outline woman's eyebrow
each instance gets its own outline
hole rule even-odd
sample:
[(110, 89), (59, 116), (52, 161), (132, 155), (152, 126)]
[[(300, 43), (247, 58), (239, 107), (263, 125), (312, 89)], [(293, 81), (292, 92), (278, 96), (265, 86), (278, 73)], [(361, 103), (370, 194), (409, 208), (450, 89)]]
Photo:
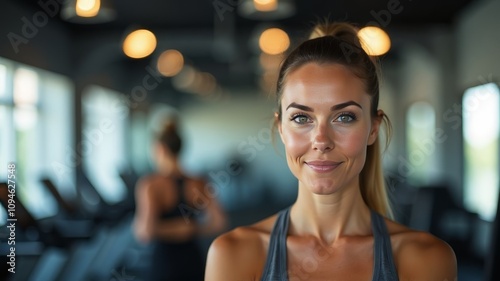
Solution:
[(358, 107), (362, 109), (363, 109), (361, 105), (360, 104), (356, 102), (351, 100), (352, 101), (349, 101), (335, 105), (331, 107), (331, 111), (334, 111), (342, 109), (348, 106), (353, 105)]
[(315, 111), (310, 107), (293, 102), (287, 106), (286, 110), (287, 110), (291, 107), (303, 110), (303, 111), (307, 111), (311, 112)]
[[(331, 107), (331, 111), (334, 111), (339, 110), (352, 105), (356, 106), (362, 109), (362, 106), (358, 103), (354, 101), (351, 100), (346, 102), (335, 105)], [(286, 110), (288, 110), (290, 107), (300, 109), (304, 111), (314, 112), (313, 108), (310, 107), (305, 105), (298, 104), (294, 102), (293, 102), (287, 106)]]

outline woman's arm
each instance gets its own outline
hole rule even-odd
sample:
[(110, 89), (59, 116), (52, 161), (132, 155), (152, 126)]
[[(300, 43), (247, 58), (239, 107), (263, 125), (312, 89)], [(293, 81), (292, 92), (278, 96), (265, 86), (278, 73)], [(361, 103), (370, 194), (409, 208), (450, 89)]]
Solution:
[(196, 234), (203, 236), (207, 236), (219, 234), (227, 228), (227, 218), (225, 213), (208, 185), (203, 180), (197, 180), (195, 183), (195, 187), (193, 190), (193, 202), (194, 212), (199, 212), (201, 215), (197, 223)]
[(153, 237), (153, 229), (155, 221), (155, 217), (157, 212), (157, 207), (153, 199), (152, 182), (152, 178), (143, 178), (138, 181), (135, 189), (136, 209), (133, 222), (133, 232), (137, 240), (143, 243), (148, 243)]

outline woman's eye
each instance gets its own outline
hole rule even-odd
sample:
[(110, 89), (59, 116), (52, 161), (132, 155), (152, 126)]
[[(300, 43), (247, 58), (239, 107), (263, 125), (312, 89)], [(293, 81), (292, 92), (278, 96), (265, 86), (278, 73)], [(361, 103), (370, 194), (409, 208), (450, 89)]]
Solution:
[(343, 114), (341, 115), (337, 118), (338, 123), (339, 122), (344, 123), (349, 123), (355, 120), (357, 118), (351, 114)]
[(298, 115), (293, 117), (292, 118), (291, 120), (299, 124), (304, 124), (308, 122), (309, 120), (310, 119), (306, 116), (302, 115)]

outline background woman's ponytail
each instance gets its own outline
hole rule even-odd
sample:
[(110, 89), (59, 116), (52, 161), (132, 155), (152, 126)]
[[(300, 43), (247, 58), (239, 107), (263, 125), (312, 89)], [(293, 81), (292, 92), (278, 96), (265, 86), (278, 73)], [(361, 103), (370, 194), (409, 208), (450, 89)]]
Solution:
[(182, 141), (178, 133), (177, 127), (177, 123), (175, 119), (172, 119), (165, 123), (163, 128), (158, 136), (158, 141), (166, 148), (176, 157), (180, 152), (182, 147)]

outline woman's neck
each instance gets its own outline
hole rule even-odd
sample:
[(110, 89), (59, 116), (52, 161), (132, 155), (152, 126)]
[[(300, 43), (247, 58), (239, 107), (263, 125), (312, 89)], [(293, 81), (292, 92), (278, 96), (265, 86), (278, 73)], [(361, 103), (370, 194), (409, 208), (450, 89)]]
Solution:
[(163, 161), (157, 164), (157, 170), (159, 174), (166, 176), (179, 176), (183, 174), (181, 169), (177, 161), (175, 160), (171, 160), (173, 161)]
[(311, 235), (316, 237), (329, 246), (341, 236), (362, 235), (367, 235), (371, 233), (371, 226), (370, 211), (363, 199), (359, 187), (355, 186), (347, 188), (338, 191), (333, 194), (325, 195), (314, 194), (306, 187), (299, 183), (299, 188), (298, 197), (291, 210), (291, 233), (299, 235)]

